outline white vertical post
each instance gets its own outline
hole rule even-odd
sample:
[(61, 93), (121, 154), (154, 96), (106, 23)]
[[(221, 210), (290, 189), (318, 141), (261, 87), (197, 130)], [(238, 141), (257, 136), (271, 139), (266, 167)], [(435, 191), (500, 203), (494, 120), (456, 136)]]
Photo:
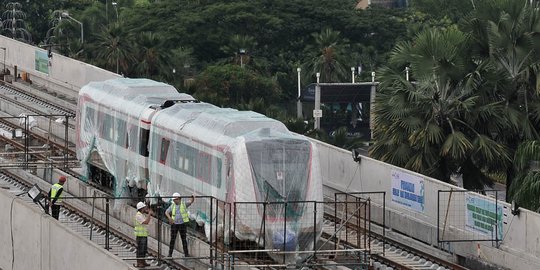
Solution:
[(355, 67), (351, 67), (351, 71), (352, 81), (353, 85), (355, 82)]
[(297, 118), (302, 118), (302, 103), (300, 97), (301, 99), (301, 69), (299, 66), (297, 69), (297, 82), (298, 86), (297, 105)]
[(409, 67), (407, 67), (405, 68), (406, 76), (406, 80), (409, 81)]
[(376, 82), (375, 81), (375, 72), (373, 72), (371, 73), (372, 79), (372, 83)]
[[(372, 112), (374, 111), (374, 107), (376, 94), (376, 89), (377, 85), (374, 83), (374, 79), (373, 80), (373, 82), (371, 86), (370, 97), (370, 111)], [(370, 132), (371, 134), (370, 138), (373, 139), (373, 135), (374, 123), (373, 113), (371, 113), (370, 116)], [(374, 71), (372, 74), (374, 78)]]
[(320, 112), (320, 107), (321, 91), (319, 83), (320, 83), (320, 72), (316, 73), (317, 81), (315, 95), (315, 100), (314, 119), (315, 119), (314, 124), (314, 128), (316, 129), (320, 129), (320, 117), (319, 115), (315, 115), (315, 112)]

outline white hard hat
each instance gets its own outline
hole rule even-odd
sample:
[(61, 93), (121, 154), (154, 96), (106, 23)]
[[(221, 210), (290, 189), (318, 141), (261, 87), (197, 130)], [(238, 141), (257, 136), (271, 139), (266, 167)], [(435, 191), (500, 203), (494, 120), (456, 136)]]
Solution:
[(174, 197), (172, 198), (178, 198), (182, 196), (178, 193), (176, 192), (175, 193), (174, 192), (172, 196)]
[(146, 204), (143, 202), (138, 202), (137, 205), (137, 210), (141, 210), (142, 208), (146, 207)]

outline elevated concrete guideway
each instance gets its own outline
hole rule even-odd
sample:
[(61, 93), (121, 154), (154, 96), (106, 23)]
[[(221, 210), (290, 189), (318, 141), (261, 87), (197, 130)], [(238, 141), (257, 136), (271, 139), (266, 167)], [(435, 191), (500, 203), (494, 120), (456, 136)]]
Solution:
[[(439, 191), (462, 190), (455, 186), (363, 156), (358, 163), (353, 161), (350, 152), (318, 141), (314, 141), (319, 151), (322, 175), (326, 188), (347, 192), (368, 191), (373, 192), (386, 191), (386, 222), (388, 234), (395, 235), (405, 242), (432, 248), (439, 248), (438, 252), (443, 253), (448, 257), (473, 269), (540, 269), (540, 214), (523, 209), (520, 215), (514, 216), (510, 213), (508, 204), (502, 201), (497, 202), (506, 216), (502, 228), (502, 236), (497, 244), (490, 242), (465, 242), (439, 243), (440, 233)], [(6, 64), (12, 71), (15, 64), (20, 71), (28, 72), (34, 84), (66, 90), (66, 94), (75, 96), (80, 87), (91, 81), (100, 81), (120, 76), (84, 63), (55, 54), (49, 59), (50, 63), (47, 73), (36, 69), (36, 55), (42, 55), (45, 50), (22, 43), (0, 36), (0, 47), (7, 47)], [(397, 175), (410, 177), (422, 185), (422, 199), (417, 206), (408, 206), (397, 202), (400, 198), (393, 197), (392, 193)], [(454, 237), (471, 233), (465, 226), (459, 227), (465, 223), (468, 212), (465, 202), (454, 199), (447, 199), (454, 210), (452, 219), (444, 220), (445, 236)], [(0, 249), (0, 268), (10, 269), (11, 259), (10, 250)], [(60, 233), (46, 218), (38, 217), (39, 222), (48, 225), (49, 238)], [(0, 239), (4, 239), (11, 232), (3, 225), (0, 229)], [(10, 201), (9, 196), (0, 195), (0, 205), (9, 205)], [(21, 253), (23, 245), (35, 246), (35, 242), (17, 242)], [(493, 202), (492, 198), (479, 195), (473, 195), (481, 200)], [(9, 211), (1, 211), (0, 217), (9, 220)], [(382, 215), (373, 212), (373, 219), (382, 221)], [(33, 217), (38, 214), (23, 210), (17, 210)], [(372, 198), (374, 204), (382, 205), (383, 201)], [(53, 256), (33, 251), (35, 256)], [(66, 236), (72, 241), (80, 241), (76, 237)], [(90, 254), (102, 255), (91, 250)], [(15, 200), (16, 207), (23, 209)], [(46, 236), (33, 235), (39, 239)], [(34, 230), (43, 230), (34, 226)], [(104, 267), (102, 269), (116, 269)]]
[(0, 212), (0, 220), (4, 221), (0, 229), (0, 269), (25, 270), (29, 269), (48, 270), (77, 269), (84, 270), (107, 269), (137, 269), (101, 247), (70, 230), (37, 207), (34, 207), (16, 196), (8, 190), (0, 188), (0, 204), (3, 208)]

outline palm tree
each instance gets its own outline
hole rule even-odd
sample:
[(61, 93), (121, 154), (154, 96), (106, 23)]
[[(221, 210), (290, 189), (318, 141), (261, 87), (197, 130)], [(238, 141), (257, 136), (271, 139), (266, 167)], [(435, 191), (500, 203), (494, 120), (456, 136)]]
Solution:
[(350, 65), (347, 64), (345, 53), (346, 50), (349, 46), (347, 40), (340, 38), (340, 32), (327, 28), (316, 34), (317, 33), (312, 34), (316, 45), (307, 46), (305, 51), (309, 56), (304, 62), (302, 70), (306, 70), (305, 81), (311, 81), (316, 73), (320, 73), (321, 77), (320, 78), (321, 82), (343, 82), (348, 80)]
[(172, 70), (171, 55), (168, 51), (163, 48), (163, 40), (159, 38), (156, 34), (149, 32), (143, 32), (135, 36), (136, 42), (134, 46), (135, 48), (133, 51), (138, 53), (137, 57), (137, 63), (134, 68), (134, 72), (139, 76), (149, 78), (155, 77), (160, 73), (164, 71)]
[[(490, 68), (496, 72), (501, 84), (496, 86), (498, 96), (504, 105), (502, 112), (507, 122), (506, 132), (497, 134), (498, 140), (506, 144), (511, 149), (516, 149), (522, 140), (535, 140), (539, 139), (540, 121), (540, 101), (538, 93), (539, 86), (540, 54), (538, 50), (540, 46), (540, 8), (538, 1), (532, 2), (525, 0), (503, 0), (499, 1), (478, 1), (471, 17), (463, 21), (462, 28), (470, 33), (473, 38), (472, 46), (477, 58), (482, 58)], [(507, 173), (507, 188), (515, 185), (511, 184), (514, 177), (514, 166), (509, 166)], [(508, 197), (512, 192), (507, 192)]]
[(122, 24), (118, 22), (116, 23), (112, 23), (107, 26), (103, 26), (101, 31), (97, 37), (97, 47), (99, 48), (99, 52), (97, 56), (97, 60), (98, 64), (110, 70), (114, 70), (118, 73), (123, 72), (121, 73), (127, 74), (130, 66), (134, 61), (133, 50), (130, 44), (132, 44), (132, 39), (126, 29)]
[(539, 166), (540, 158), (540, 141), (526, 141), (520, 144), (515, 154), (514, 161), (514, 167), (516, 172), (516, 176), (509, 191), (513, 194), (512, 198), (520, 205), (538, 212), (540, 209), (540, 189), (540, 170)]
[[(375, 142), (369, 153), (374, 157), (390, 163), (447, 181), (452, 173), (463, 173), (464, 185), (468, 188), (481, 188), (492, 183), (491, 175), (502, 172), (510, 160), (508, 149), (492, 138), (492, 132), (504, 132), (498, 126), (486, 127), (485, 123), (486, 119), (491, 119), (497, 123), (503, 121), (498, 113), (502, 105), (488, 96), (483, 96), (483, 89), (490, 88), (492, 82), (482, 80), (482, 75), (490, 72), (467, 61), (468, 35), (454, 28), (441, 31), (426, 31), (419, 34), (413, 42), (403, 42), (397, 45), (391, 55), (390, 63), (394, 67), (381, 69), (381, 83), (379, 87), (374, 110)], [(405, 66), (410, 66), (416, 82), (410, 82), (405, 79), (401, 72)]]
[(233, 35), (230, 39), (229, 44), (221, 47), (221, 50), (228, 55), (233, 55), (232, 62), (238, 65), (246, 65), (250, 62), (251, 56), (250, 58), (250, 53), (252, 53), (257, 45), (257, 43), (254, 37), (246, 35)]

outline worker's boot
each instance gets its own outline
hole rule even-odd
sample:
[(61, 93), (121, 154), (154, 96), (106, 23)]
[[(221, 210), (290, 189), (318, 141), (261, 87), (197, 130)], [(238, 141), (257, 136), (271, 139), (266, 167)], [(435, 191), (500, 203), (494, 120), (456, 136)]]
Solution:
[(137, 259), (137, 262), (136, 267), (141, 268), (142, 268), (146, 267), (145, 260), (143, 259)]

